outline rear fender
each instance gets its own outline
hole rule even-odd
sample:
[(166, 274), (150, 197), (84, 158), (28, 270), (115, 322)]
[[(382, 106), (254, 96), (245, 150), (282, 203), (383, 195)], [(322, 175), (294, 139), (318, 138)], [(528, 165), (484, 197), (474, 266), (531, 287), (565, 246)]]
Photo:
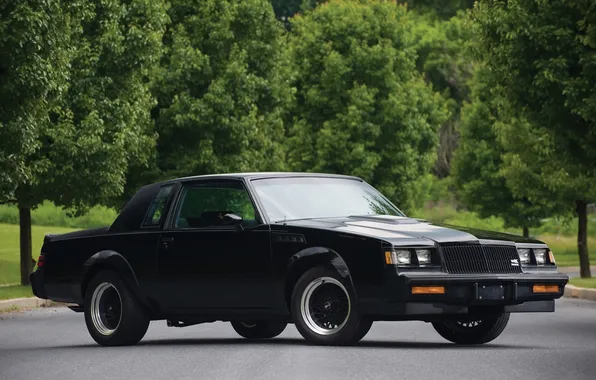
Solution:
[(142, 304), (151, 309), (151, 304), (140, 288), (137, 278), (132, 268), (127, 260), (120, 254), (114, 251), (109, 250), (105, 250), (97, 253), (90, 257), (83, 265), (80, 280), (80, 300), (84, 300), (86, 288), (88, 284), (94, 276), (102, 270), (113, 270), (120, 274), (124, 282), (135, 295)]

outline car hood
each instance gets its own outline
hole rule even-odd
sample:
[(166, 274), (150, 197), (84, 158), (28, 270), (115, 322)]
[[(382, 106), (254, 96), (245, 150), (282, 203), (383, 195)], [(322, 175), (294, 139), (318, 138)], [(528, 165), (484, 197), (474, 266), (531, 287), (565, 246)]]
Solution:
[(395, 243), (414, 244), (428, 244), (429, 240), (440, 243), (486, 241), (496, 241), (521, 243), (544, 244), (540, 241), (515, 235), (442, 224), (435, 224), (413, 218), (393, 216), (373, 215), (369, 216), (353, 216), (342, 218), (318, 218), (289, 221), (285, 224), (290, 225), (324, 229), (382, 239)]

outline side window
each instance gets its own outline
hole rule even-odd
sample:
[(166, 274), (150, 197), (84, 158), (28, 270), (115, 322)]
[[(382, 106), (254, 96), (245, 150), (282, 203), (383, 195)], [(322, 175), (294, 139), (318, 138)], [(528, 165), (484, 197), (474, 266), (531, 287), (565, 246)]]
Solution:
[(175, 228), (201, 228), (219, 226), (224, 226), (222, 216), (228, 213), (234, 213), (240, 215), (243, 219), (242, 225), (245, 227), (258, 224), (254, 207), (246, 190), (241, 183), (229, 182), (221, 183), (208, 183), (197, 185), (192, 185), (184, 189), (178, 213), (174, 225)]
[(154, 200), (150, 206), (143, 223), (143, 227), (151, 227), (158, 226), (160, 222), (165, 211), (165, 205), (167, 201), (173, 186), (169, 185), (161, 188), (158, 193)]

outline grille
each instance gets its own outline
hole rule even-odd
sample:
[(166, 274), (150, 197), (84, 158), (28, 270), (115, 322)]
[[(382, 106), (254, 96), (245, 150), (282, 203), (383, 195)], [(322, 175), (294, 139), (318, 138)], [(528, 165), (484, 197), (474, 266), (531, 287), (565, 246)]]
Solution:
[[(454, 274), (477, 273), (491, 273), (495, 274), (512, 273), (522, 273), (519, 263), (519, 257), (516, 248), (511, 246), (485, 245), (464, 245), (462, 246), (450, 246), (442, 247), (443, 255), (447, 271)], [(512, 265), (512, 260), (517, 260), (518, 265)]]

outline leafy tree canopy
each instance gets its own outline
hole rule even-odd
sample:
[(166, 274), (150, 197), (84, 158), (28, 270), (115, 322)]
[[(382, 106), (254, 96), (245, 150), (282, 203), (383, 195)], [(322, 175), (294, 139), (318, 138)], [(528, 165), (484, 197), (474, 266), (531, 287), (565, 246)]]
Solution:
[(22, 1), (0, 0), (0, 70), (0, 201), (14, 198), (16, 189), (20, 183), (32, 180), (32, 168), (28, 165), (27, 158), (38, 150), (41, 144), (38, 138), (41, 129), (49, 123), (49, 113), (55, 102), (66, 89), (69, 77), (68, 69), (69, 57), (72, 51), (70, 43), (70, 25), (68, 12), (59, 0), (37, 1)]
[(523, 196), (534, 202), (549, 199), (567, 202), (569, 209), (575, 209), (579, 217), (578, 244), (583, 277), (590, 277), (586, 235), (587, 231), (586, 204), (596, 199), (596, 108), (596, 56), (594, 48), (594, 2), (587, 0), (568, 1), (564, 0), (496, 0), (479, 2), (472, 14), (476, 34), (479, 38), (478, 51), (495, 79), (494, 93), (503, 99), (501, 108), (510, 113), (510, 117), (529, 121), (517, 125), (502, 123), (496, 131), (506, 150), (504, 171), (508, 185), (517, 197)]
[(331, 1), (293, 19), (290, 47), (295, 69), (296, 103), (292, 114), (294, 123), (289, 129), (288, 159), (290, 167), (297, 170), (349, 173), (360, 176), (373, 184), (402, 207), (407, 209), (410, 205), (412, 184), (422, 174), (428, 171), (434, 160), (437, 140), (436, 133), (439, 126), (446, 118), (447, 112), (439, 95), (434, 93), (416, 70), (416, 57), (415, 40), (405, 7), (384, 1), (363, 0), (359, 1)]
[[(503, 171), (503, 156), (506, 152), (498, 140), (495, 129), (495, 123), (503, 123), (505, 117), (499, 113), (498, 102), (491, 94), (492, 83), (489, 70), (482, 66), (477, 69), (471, 85), (472, 91), (472, 101), (464, 105), (461, 116), (460, 134), (459, 145), (454, 158), (453, 167), (454, 181), (459, 197), (468, 208), (479, 213), (481, 217), (499, 216), (503, 218), (507, 227), (515, 227), (526, 228), (539, 226), (542, 219), (552, 215), (553, 209), (553, 202), (542, 199), (541, 202), (533, 203), (527, 198), (514, 196), (508, 186)], [(512, 129), (523, 128), (523, 121), (517, 120), (509, 120)]]
[(161, 176), (173, 176), (222, 172), (282, 169), (284, 165), (282, 143), (284, 134), (283, 113), (292, 96), (288, 82), (283, 27), (276, 19), (268, 0), (173, 0), (170, 12), (172, 22), (166, 34), (166, 53), (157, 77), (155, 92), (159, 102), (154, 114), (159, 135), (157, 165)]
[(458, 11), (472, 8), (475, 0), (405, 0), (404, 2), (408, 5), (409, 9), (415, 10), (422, 13), (429, 13), (443, 19), (448, 19), (456, 15)]
[(442, 125), (439, 132), (439, 141), (437, 161), (434, 170), (435, 174), (441, 178), (448, 176), (451, 170), (451, 161), (453, 153), (457, 147), (460, 118), (460, 111), (464, 101), (469, 100), (470, 91), (468, 83), (471, 79), (475, 64), (469, 45), (472, 39), (472, 33), (467, 23), (466, 14), (462, 12), (446, 21), (439, 20), (428, 14), (419, 15), (411, 12), (410, 14), (413, 19), (412, 25), (416, 41), (416, 50), (418, 55), (416, 65), (419, 71), (423, 73), (426, 80), (432, 85), (434, 90), (440, 92), (450, 112), (450, 116)]

